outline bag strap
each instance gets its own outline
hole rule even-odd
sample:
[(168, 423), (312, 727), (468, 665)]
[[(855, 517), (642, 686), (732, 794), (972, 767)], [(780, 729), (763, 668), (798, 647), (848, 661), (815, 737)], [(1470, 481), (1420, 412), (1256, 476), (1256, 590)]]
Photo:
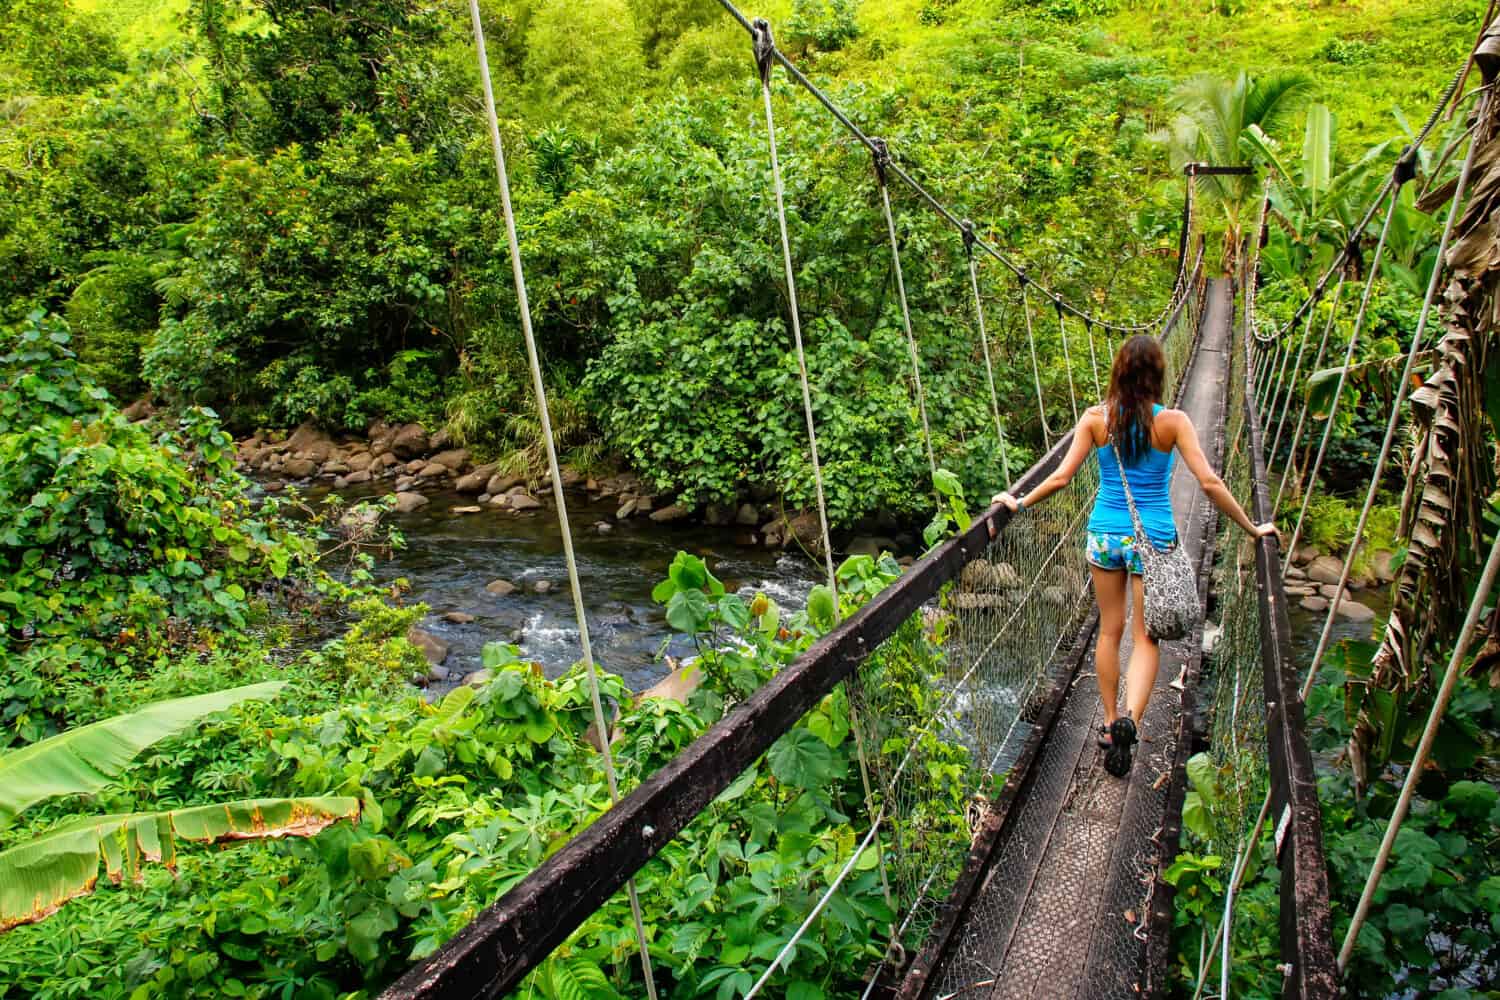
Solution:
[(1114, 452), (1117, 463), (1117, 467), (1126, 498), (1129, 511), (1136, 534), (1138, 540), (1155, 551), (1159, 551), (1151, 540), (1143, 524), (1125, 473), (1125, 465), (1121, 451), (1111, 434), (1110, 445)]

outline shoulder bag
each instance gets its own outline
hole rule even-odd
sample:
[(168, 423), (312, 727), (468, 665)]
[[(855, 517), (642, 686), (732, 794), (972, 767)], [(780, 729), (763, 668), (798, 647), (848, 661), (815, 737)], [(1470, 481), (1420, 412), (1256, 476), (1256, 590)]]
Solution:
[(1125, 464), (1118, 446), (1111, 441), (1135, 532), (1135, 547), (1142, 561), (1144, 590), (1144, 622), (1147, 635), (1158, 642), (1180, 639), (1190, 634), (1202, 620), (1202, 612), (1194, 570), (1183, 546), (1178, 542), (1165, 549), (1156, 548), (1146, 531), (1133, 498), (1125, 472)]

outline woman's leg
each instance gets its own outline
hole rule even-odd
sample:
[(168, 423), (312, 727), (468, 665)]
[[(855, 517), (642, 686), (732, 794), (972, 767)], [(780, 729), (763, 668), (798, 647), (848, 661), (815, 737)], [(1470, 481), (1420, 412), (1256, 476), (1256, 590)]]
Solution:
[(1144, 584), (1142, 575), (1131, 575), (1133, 608), (1132, 619), (1133, 647), (1129, 665), (1126, 686), (1127, 710), (1132, 720), (1138, 723), (1142, 719), (1155, 684), (1159, 663), (1159, 646), (1146, 633), (1142, 611), (1144, 604)]
[(1106, 570), (1090, 564), (1100, 617), (1095, 664), (1106, 728), (1115, 720), (1120, 670), (1119, 655), (1119, 644), (1123, 635), (1125, 615), (1125, 590), (1127, 574), (1124, 570)]

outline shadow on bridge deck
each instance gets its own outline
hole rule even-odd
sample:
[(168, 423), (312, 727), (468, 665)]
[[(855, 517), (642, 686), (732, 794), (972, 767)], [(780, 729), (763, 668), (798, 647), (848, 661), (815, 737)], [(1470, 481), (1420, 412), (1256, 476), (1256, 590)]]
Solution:
[[(1102, 721), (1091, 654), (1079, 661), (1051, 728), (1039, 749), (990, 857), (994, 860), (953, 935), (946, 959), (932, 972), (925, 996), (936, 998), (1110, 998), (1139, 996), (1144, 988), (1147, 917), (1154, 874), (1162, 851), (1158, 838), (1179, 753), (1183, 696), (1172, 684), (1186, 670), (1190, 687), (1201, 659), (1201, 636), (1164, 645), (1155, 691), (1141, 728), (1143, 742), (1128, 782), (1107, 775), (1095, 738)], [(1197, 345), (1177, 404), (1192, 417), (1211, 463), (1221, 465), (1233, 304), (1231, 283), (1220, 279), (1210, 285)], [(1171, 491), (1181, 537), (1200, 567), (1205, 588), (1218, 515), (1184, 465), (1178, 462)], [(1129, 628), (1121, 665), (1129, 657)], [(1170, 932), (1170, 913), (1158, 933)], [(1091, 646), (1097, 619), (1087, 632)]]

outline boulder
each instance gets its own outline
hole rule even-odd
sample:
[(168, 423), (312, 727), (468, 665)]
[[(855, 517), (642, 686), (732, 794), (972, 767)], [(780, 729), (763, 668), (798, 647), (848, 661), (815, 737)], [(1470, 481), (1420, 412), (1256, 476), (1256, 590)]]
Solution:
[(507, 580), (501, 579), (497, 579), (486, 585), (485, 590), (489, 593), (496, 596), (507, 596), (515, 593), (519, 588), (513, 583)]
[(726, 505), (714, 503), (709, 505), (705, 511), (704, 520), (707, 525), (715, 527), (724, 527), (732, 524), (737, 513), (733, 507)]
[(852, 540), (847, 547), (848, 555), (866, 555), (877, 557), (884, 551), (893, 551), (896, 547), (893, 540), (879, 536), (861, 536)]
[(648, 495), (641, 495), (636, 497), (636, 514), (645, 514), (651, 512), (654, 506), (654, 499)]
[(785, 524), (778, 519), (773, 519), (760, 526), (760, 533), (767, 548), (774, 548), (782, 546), (785, 536)]
[(794, 541), (814, 552), (822, 553), (821, 524), (818, 513), (810, 511), (804, 511), (791, 518), (787, 523), (787, 540), (788, 544)]
[(445, 467), (453, 472), (457, 472), (466, 467), (469, 461), (470, 455), (467, 449), (460, 448), (442, 451), (432, 456), (429, 461)]
[(452, 611), (446, 613), (442, 616), (444, 620), (450, 623), (459, 625), (470, 624), (476, 620), (476, 616), (466, 612)]
[(1390, 583), (1395, 579), (1397, 571), (1395, 563), (1395, 554), (1388, 550), (1376, 550), (1370, 558), (1370, 566), (1376, 581), (1380, 583)]
[(496, 473), (489, 478), (484, 491), (494, 495), (505, 494), (523, 482), (523, 477), (514, 475), (504, 475)]
[(545, 505), (539, 500), (525, 493), (508, 495), (508, 506), (512, 509), (519, 511), (540, 509)]
[(1338, 616), (1357, 622), (1365, 622), (1375, 619), (1375, 610), (1360, 602), (1347, 599), (1340, 602), (1338, 609)]
[(401, 475), (396, 478), (395, 488), (397, 492), (404, 492), (410, 489), (417, 481), (417, 477), (409, 475)]
[(1330, 556), (1318, 556), (1309, 563), (1306, 570), (1308, 578), (1319, 583), (1337, 584), (1342, 576), (1343, 565), (1337, 558)]
[(423, 463), (417, 474), (422, 477), (427, 478), (441, 478), (450, 475), (452, 470), (446, 466), (436, 462), (431, 461)]
[(455, 506), (450, 508), (451, 513), (459, 515), (466, 515), (480, 513), (483, 509), (477, 505), (464, 505), (462, 506)]
[(418, 628), (413, 627), (408, 631), (407, 639), (421, 650), (431, 665), (441, 665), (449, 655), (449, 648), (448, 644), (430, 633)]
[(331, 445), (327, 435), (310, 422), (305, 422), (296, 428), (284, 443), (285, 450), (294, 453), (301, 452), (316, 444), (327, 442)]
[(356, 450), (345, 459), (346, 463), (351, 471), (362, 471), (370, 468), (374, 459), (370, 452), (361, 450)]
[[(964, 566), (960, 578), (960, 584), (963, 591), (970, 592), (988, 591), (996, 588), (992, 566), (989, 561), (981, 558), (972, 561)], [(851, 545), (851, 555), (853, 550)]]
[(1306, 580), (1306, 574), (1304, 570), (1294, 565), (1287, 567), (1285, 576), (1289, 580)]
[(399, 459), (391, 452), (388, 451), (375, 454), (371, 461), (371, 468), (380, 471), (384, 471), (398, 465)]
[(1321, 583), (1317, 585), (1317, 591), (1319, 595), (1331, 601), (1338, 596), (1340, 592), (1336, 583)]
[(739, 531), (734, 536), (733, 541), (736, 546), (745, 547), (754, 547), (760, 544), (760, 538), (754, 531)]
[(493, 463), (475, 469), (457, 480), (455, 488), (458, 492), (476, 494), (491, 493), (486, 487), (494, 473), (494, 467)]
[(473, 672), (465, 676), (462, 683), (469, 686), (476, 687), (480, 687), (490, 682), (493, 678), (494, 674), (492, 670), (488, 669), (482, 669)]
[(1316, 612), (1326, 611), (1329, 603), (1327, 599), (1316, 595), (1310, 595), (1302, 598), (1299, 602), (1299, 606), (1309, 611)]
[(997, 585), (1004, 589), (1016, 589), (1023, 586), (1024, 582), (1013, 566), (1005, 562), (994, 563), (994, 575)]
[(302, 458), (294, 458), (286, 461), (281, 470), (290, 478), (303, 479), (313, 476), (318, 470), (318, 463), (310, 459)]
[(1068, 591), (1060, 586), (1054, 585), (1042, 588), (1041, 595), (1044, 601), (1058, 607), (1064, 607), (1068, 603), (1069, 595)]
[(615, 514), (615, 518), (622, 521), (627, 519), (635, 513), (636, 509), (636, 500), (633, 498), (628, 500), (619, 507)]
[(389, 449), (400, 458), (412, 459), (429, 452), (429, 437), (419, 424), (409, 423), (398, 429), (390, 438)]
[(451, 675), (451, 671), (443, 665), (431, 665), (428, 676), (430, 680), (439, 683), (447, 681)]
[(585, 482), (584, 476), (576, 470), (570, 467), (564, 467), (561, 472), (562, 485), (566, 488), (573, 488)]
[(398, 513), (405, 514), (413, 512), (425, 506), (430, 502), (427, 497), (419, 493), (404, 491), (399, 491), (396, 495), (396, 504), (395, 508)]
[(758, 509), (752, 504), (745, 503), (740, 505), (736, 514), (735, 523), (741, 526), (750, 527), (756, 527), (760, 521)]
[(347, 463), (340, 459), (335, 458), (323, 463), (320, 471), (323, 476), (339, 476), (352, 471)]
[[(663, 524), (683, 520), (691, 515), (692, 509), (684, 505), (675, 503), (668, 506), (652, 512), (649, 516), (653, 522)], [(638, 510), (650, 509), (639, 505), (644, 501), (649, 504), (649, 498), (642, 498), (636, 502)]]
[(149, 418), (154, 412), (154, 408), (147, 398), (142, 397), (122, 409), (121, 414), (126, 419), (133, 422)]
[(343, 477), (346, 485), (353, 485), (367, 483), (371, 481), (372, 475), (368, 468), (364, 469), (360, 469), (350, 472), (347, 476)]
[(1316, 546), (1310, 545), (1303, 545), (1296, 550), (1294, 554), (1294, 561), (1301, 563), (1309, 563), (1319, 557), (1322, 553)]
[(421, 470), (427, 463), (425, 459), (419, 458), (405, 462), (401, 467), (402, 471), (413, 476), (420, 474)]
[(441, 429), (431, 435), (428, 441), (428, 451), (438, 452), (448, 449), (452, 441), (452, 437), (446, 429)]

